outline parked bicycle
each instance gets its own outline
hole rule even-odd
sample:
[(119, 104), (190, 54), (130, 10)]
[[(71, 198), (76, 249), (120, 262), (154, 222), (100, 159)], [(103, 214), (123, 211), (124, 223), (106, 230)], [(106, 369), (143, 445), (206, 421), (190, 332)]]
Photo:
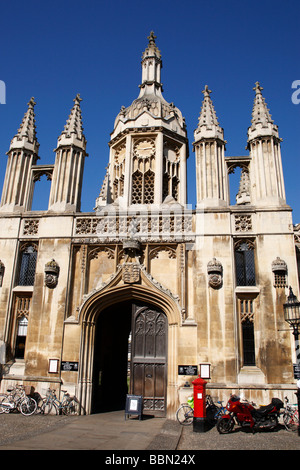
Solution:
[(177, 409), (176, 414), (176, 418), (181, 425), (190, 425), (193, 423), (194, 411), (194, 401), (192, 397), (189, 397), (187, 403), (184, 403)]
[[(217, 401), (218, 405), (216, 405), (210, 395), (206, 395), (206, 416), (208, 420), (211, 424), (215, 424), (222, 415), (226, 413), (226, 408), (223, 406), (222, 401)], [(190, 425), (193, 423), (194, 411), (194, 400), (191, 396), (187, 401), (187, 403), (183, 403), (176, 411), (176, 418), (180, 424), (185, 425)]]
[(285, 399), (286, 405), (283, 414), (283, 421), (285, 428), (289, 431), (298, 431), (299, 426), (299, 422), (298, 405), (296, 404), (288, 404), (289, 402), (288, 398), (286, 396)]
[(12, 411), (18, 411), (25, 416), (29, 416), (36, 412), (37, 408), (37, 404), (34, 399), (26, 395), (25, 387), (21, 385), (17, 385), (17, 386), (11, 389), (7, 389), (9, 393), (1, 396), (0, 399), (0, 413), (8, 413)]
[(40, 407), (40, 412), (43, 414), (55, 414), (74, 415), (78, 413), (79, 404), (75, 396), (71, 397), (69, 393), (65, 390), (62, 390), (63, 396), (60, 401), (56, 395), (56, 391), (54, 390), (48, 389), (46, 397), (44, 398)]
[(226, 407), (223, 406), (223, 402), (221, 401), (217, 401), (218, 405), (215, 404), (211, 396), (210, 395), (206, 395), (206, 414), (207, 420), (211, 423), (209, 424), (214, 424), (220, 419), (222, 415), (224, 415), (227, 411)]

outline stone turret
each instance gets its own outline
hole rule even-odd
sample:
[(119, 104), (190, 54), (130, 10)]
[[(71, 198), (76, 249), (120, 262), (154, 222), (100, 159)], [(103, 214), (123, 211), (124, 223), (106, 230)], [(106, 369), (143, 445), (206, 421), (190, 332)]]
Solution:
[(252, 202), (257, 205), (269, 205), (278, 206), (286, 205), (284, 184), (281, 155), (280, 143), (283, 139), (280, 139), (277, 126), (271, 118), (271, 115), (262, 94), (263, 89), (257, 81), (253, 89), (255, 93), (251, 125), (248, 130), (248, 139), (247, 148), (249, 149), (251, 158), (250, 171)]
[(212, 100), (210, 94), (212, 93), (207, 84), (202, 92), (204, 96), (199, 118), (198, 126), (194, 132), (194, 148), (196, 155), (196, 173), (197, 195), (197, 205), (203, 204), (207, 207), (213, 207), (224, 206), (229, 203), (228, 188), (228, 179), (225, 164), (225, 142), (223, 129), (220, 127)]
[(35, 165), (38, 159), (39, 145), (36, 134), (35, 117), (34, 109), (35, 103), (34, 98), (31, 98), (28, 104), (28, 108), (25, 114), (17, 133), (11, 141), (10, 147), (7, 153), (8, 157), (5, 179), (4, 183), (0, 208), (0, 212), (22, 212), (31, 209), (31, 204), (33, 188), (33, 183), (31, 177), (31, 170), (33, 165)]
[(79, 94), (77, 94), (67, 122), (61, 134), (58, 138), (57, 148), (55, 149), (56, 157), (52, 181), (49, 205), (49, 210), (57, 212), (80, 211), (82, 183), (85, 157), (87, 156), (86, 149), (86, 140), (83, 131), (80, 102), (82, 101)]
[(155, 42), (156, 37), (152, 31), (148, 37), (148, 44), (142, 56), (142, 77), (139, 95), (128, 108), (123, 106), (116, 117), (110, 143), (110, 156), (107, 175), (99, 196), (96, 201), (96, 209), (112, 203), (124, 208), (131, 206), (147, 206), (155, 204), (157, 208), (167, 203), (178, 203), (182, 205), (186, 204), (186, 160), (188, 156), (188, 145), (185, 121), (179, 109), (172, 103), (168, 103), (162, 95), (161, 71), (162, 65), (161, 54)]

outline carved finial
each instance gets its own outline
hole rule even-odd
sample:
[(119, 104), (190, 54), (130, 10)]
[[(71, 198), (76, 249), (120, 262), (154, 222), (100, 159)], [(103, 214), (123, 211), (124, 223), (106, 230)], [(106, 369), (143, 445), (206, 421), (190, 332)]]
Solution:
[(212, 92), (213, 91), (209, 90), (208, 85), (205, 85), (205, 87), (203, 91), (202, 92), (204, 95), (204, 97), (209, 97)]
[(31, 97), (30, 101), (27, 103), (28, 106), (32, 108), (36, 105), (36, 103), (34, 97)]
[(150, 41), (149, 42), (150, 47), (151, 45), (155, 45), (155, 39), (157, 38), (154, 33), (154, 31), (151, 31), (149, 36), (146, 38)]
[(73, 101), (76, 103), (74, 104), (81, 104), (79, 103), (83, 100), (80, 98), (80, 94), (78, 93)]
[(257, 94), (261, 92), (262, 89), (263, 91), (263, 87), (261, 87), (259, 82), (257, 82), (259, 81), (255, 82), (255, 87), (253, 89), (256, 93)]

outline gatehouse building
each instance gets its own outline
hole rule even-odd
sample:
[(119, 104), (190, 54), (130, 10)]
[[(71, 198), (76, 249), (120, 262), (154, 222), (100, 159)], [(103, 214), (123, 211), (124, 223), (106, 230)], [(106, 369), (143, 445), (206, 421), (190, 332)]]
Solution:
[[(253, 110), (249, 119), (247, 155), (226, 156), (224, 131), (219, 122), (209, 87), (204, 86), (198, 121), (195, 115), (194, 148), (197, 207), (189, 207), (187, 199), (187, 159), (190, 159), (186, 123), (181, 111), (163, 97), (161, 78), (162, 58), (152, 31), (141, 61), (142, 74), (138, 97), (127, 107), (122, 107), (116, 117), (110, 138), (107, 171), (91, 212), (80, 212), (80, 205), (87, 141), (83, 131), (80, 94), (76, 96), (65, 126), (57, 140), (54, 164), (40, 165), (33, 97), (29, 103), (19, 129), (10, 143), (0, 206), (0, 333), (1, 391), (14, 384), (30, 385), (39, 393), (48, 388), (68, 390), (80, 400), (82, 412), (91, 413), (124, 408), (126, 394), (142, 395), (144, 413), (173, 418), (178, 405), (191, 393), (191, 383), (196, 377), (201, 363), (210, 367), (207, 390), (215, 398), (226, 400), (231, 393), (239, 393), (259, 403), (266, 403), (273, 397), (293, 396), (296, 388), (293, 370), (295, 358), (293, 337), (284, 319), (283, 306), (290, 285), (299, 298), (299, 267), (300, 225), (293, 225), (292, 210), (286, 202), (279, 130), (270, 116), (260, 83), (255, 83)], [(35, 183), (43, 174), (51, 181), (48, 210), (31, 211)], [(230, 201), (229, 174), (240, 170), (241, 177), (235, 204)]]

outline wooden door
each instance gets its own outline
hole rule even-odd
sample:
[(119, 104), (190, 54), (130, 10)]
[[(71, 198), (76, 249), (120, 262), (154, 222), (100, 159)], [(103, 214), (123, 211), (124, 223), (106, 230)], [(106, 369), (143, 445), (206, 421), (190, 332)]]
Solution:
[(167, 318), (165, 314), (152, 306), (140, 306), (133, 304), (132, 327), (131, 364), (131, 393), (143, 396), (143, 413), (158, 416), (165, 416), (166, 412), (167, 367)]

